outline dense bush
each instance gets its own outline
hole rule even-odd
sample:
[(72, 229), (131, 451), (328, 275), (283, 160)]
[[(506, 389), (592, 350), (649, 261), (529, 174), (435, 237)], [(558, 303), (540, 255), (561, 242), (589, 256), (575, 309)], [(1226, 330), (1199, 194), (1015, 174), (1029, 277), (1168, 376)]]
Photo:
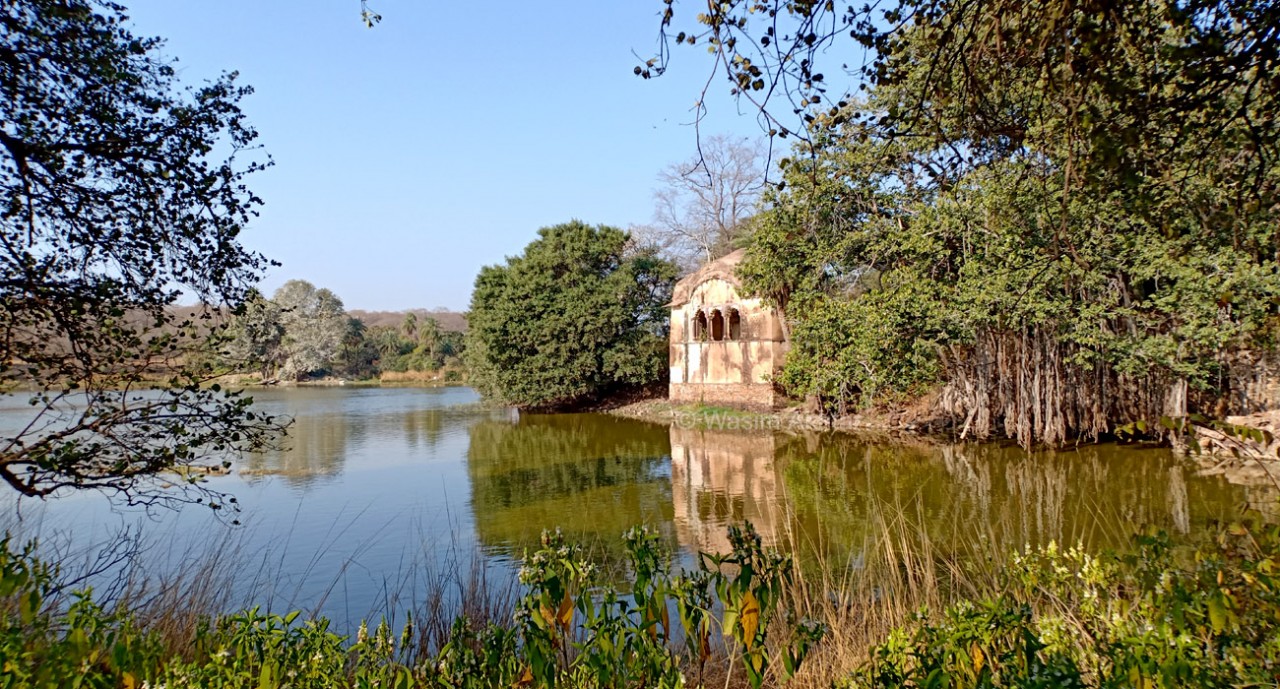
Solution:
[[(792, 676), (827, 631), (819, 624), (794, 618), (801, 585), (793, 579), (790, 560), (766, 549), (751, 527), (730, 530), (731, 554), (705, 556), (695, 570), (672, 573), (656, 532), (636, 527), (623, 536), (629, 557), (628, 583), (616, 585), (559, 534), (545, 534), (541, 546), (525, 556), (519, 576), (523, 592), (510, 623), (478, 627), (463, 617), (454, 621), (447, 640), (434, 649), (420, 643), (421, 620), (397, 632), (384, 622), (371, 631), (363, 623), (353, 639), (332, 632), (324, 619), (299, 621), (297, 612), (281, 617), (253, 610), (206, 620), (183, 632), (181, 641), (140, 623), (129, 611), (103, 609), (85, 592), (68, 604), (53, 603), (61, 592), (58, 572), (38, 559), (31, 546), (16, 550), (6, 538), (0, 545), (0, 688), (107, 687), (311, 688), (332, 687), (666, 687), (719, 685), (731, 666), (742, 669), (751, 686), (780, 683)], [(1280, 669), (1280, 526), (1250, 527), (1238, 523), (1205, 545), (1172, 547), (1164, 535), (1141, 536), (1131, 553), (1100, 555), (1052, 545), (1011, 557), (1002, 581), (978, 597), (933, 614), (924, 611), (869, 650), (863, 665), (840, 682), (849, 689), (877, 687), (1162, 687), (1274, 686)]]
[(466, 360), (472, 384), (491, 400), (528, 408), (559, 408), (594, 402), (619, 390), (661, 382), (667, 369), (667, 308), (677, 268), (673, 264), (656, 256), (653, 250), (635, 247), (626, 232), (607, 226), (594, 227), (575, 221), (539, 230), (539, 238), (528, 245), (522, 255), (508, 259), (506, 265), (484, 267), (476, 279), (470, 310)]
[(1164, 535), (1141, 537), (1133, 554), (1096, 556), (1077, 548), (1063, 550), (1053, 545), (1012, 558), (1007, 575), (1007, 594), (986, 601), (963, 603), (946, 611), (938, 620), (923, 618), (913, 629), (898, 630), (872, 652), (872, 659), (849, 683), (849, 687), (1190, 687), (1275, 686), (1280, 668), (1280, 526), (1251, 529), (1239, 524), (1229, 527), (1211, 544), (1190, 552), (1172, 548)]
[[(784, 308), (793, 325), (794, 347), (780, 380), (795, 397), (819, 396), (839, 411), (889, 394), (910, 394), (931, 383), (942, 389), (939, 406), (971, 435), (1014, 437), (1025, 445), (1102, 437), (1124, 422), (1213, 411), (1220, 405), (1248, 406), (1246, 381), (1258, 372), (1254, 362), (1274, 357), (1280, 285), (1275, 227), (1280, 216), (1280, 169), (1272, 152), (1280, 146), (1276, 82), (1251, 77), (1249, 69), (1206, 67), (1200, 59), (1243, 64), (1254, 58), (1250, 21), (1263, 21), (1253, 2), (1234, 4), (1137, 1), (1087, 7), (1047, 3), (967, 2), (897, 2), (913, 20), (887, 20), (866, 93), (809, 115), (811, 143), (783, 164), (784, 189), (773, 192), (742, 270), (746, 285)], [(786, 3), (798, 13), (821, 12), (822, 3)], [(716, 11), (746, 14), (745, 3), (721, 3)], [(875, 33), (880, 21), (859, 27)]]
[(561, 686), (582, 687), (677, 687), (702, 684), (703, 670), (711, 656), (713, 616), (723, 610), (722, 632), (729, 645), (728, 662), (741, 662), (752, 685), (757, 688), (768, 678), (790, 678), (824, 630), (813, 623), (771, 624), (792, 617), (780, 600), (791, 580), (791, 560), (763, 548), (759, 536), (750, 528), (729, 530), (734, 552), (723, 556), (706, 556), (696, 570), (673, 575), (657, 533), (641, 527), (624, 534), (633, 582), (625, 589), (606, 583), (580, 547), (565, 543), (559, 534), (545, 534), (540, 549), (526, 555), (519, 575), (524, 591), (511, 624), (477, 629), (464, 617), (454, 621), (449, 640), (437, 649), (421, 648), (412, 620), (397, 635), (385, 621), (372, 632), (362, 623), (354, 641), (330, 631), (326, 619), (299, 621), (297, 611), (283, 617), (254, 610), (203, 621), (178, 644), (156, 630), (143, 629), (129, 612), (104, 610), (85, 591), (63, 610), (50, 601), (59, 588), (58, 572), (37, 558), (32, 545), (15, 551), (7, 538), (0, 542), (0, 689), (49, 689), (69, 687), (174, 687), (282, 689), (360, 688)]

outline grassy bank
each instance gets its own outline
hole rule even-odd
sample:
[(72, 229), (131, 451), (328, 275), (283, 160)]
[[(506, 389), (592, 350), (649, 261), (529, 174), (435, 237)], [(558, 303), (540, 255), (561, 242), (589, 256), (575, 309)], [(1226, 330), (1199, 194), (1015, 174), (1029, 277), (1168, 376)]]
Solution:
[(923, 437), (941, 437), (949, 431), (949, 424), (924, 412), (925, 406), (876, 408), (845, 416), (830, 418), (810, 411), (801, 406), (792, 406), (772, 411), (747, 410), (706, 404), (677, 403), (664, 398), (651, 398), (607, 409), (606, 413), (624, 417), (697, 429), (799, 432), (828, 431), (893, 435), (907, 434)]
[(1138, 537), (1131, 552), (1115, 556), (1053, 545), (1029, 552), (944, 554), (931, 544), (906, 511), (885, 509), (855, 563), (805, 562), (763, 548), (751, 529), (730, 531), (731, 552), (704, 557), (704, 567), (674, 573), (655, 533), (637, 528), (624, 536), (631, 572), (625, 584), (598, 571), (585, 550), (550, 534), (524, 561), (517, 590), (486, 580), (483, 569), (461, 558), (448, 570), (421, 579), (422, 593), (401, 624), (369, 622), (351, 637), (335, 634), (326, 620), (293, 613), (275, 615), (256, 608), (224, 615), (231, 557), (204, 564), (165, 582), (132, 581), (111, 595), (70, 592), (74, 576), (40, 561), (34, 550), (6, 539), (0, 551), (0, 687), (341, 687), (681, 686), (914, 687), (1054, 686), (1103, 687), (1263, 686), (1275, 683), (1280, 655), (1280, 535), (1275, 527), (1234, 523), (1196, 545), (1175, 546), (1158, 533)]

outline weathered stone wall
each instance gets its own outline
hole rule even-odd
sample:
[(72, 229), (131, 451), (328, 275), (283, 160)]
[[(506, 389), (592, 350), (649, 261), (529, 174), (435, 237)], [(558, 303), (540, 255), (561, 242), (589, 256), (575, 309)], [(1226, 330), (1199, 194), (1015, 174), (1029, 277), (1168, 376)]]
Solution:
[(674, 342), (670, 346), (671, 384), (759, 384), (768, 385), (772, 375), (780, 369), (784, 361), (786, 350), (786, 343), (774, 342)]
[(776, 393), (771, 385), (765, 384), (703, 384), (671, 383), (670, 388), (670, 399), (674, 402), (692, 404), (704, 404), (712, 406), (722, 406), (759, 411), (770, 411), (776, 409), (783, 401)]
[(672, 400), (770, 410), (778, 401), (771, 382), (772, 377), (782, 366), (787, 349), (780, 316), (759, 299), (741, 297), (731, 276), (725, 274), (739, 258), (732, 255), (706, 267), (677, 286), (680, 301), (672, 305), (670, 328), (670, 396)]

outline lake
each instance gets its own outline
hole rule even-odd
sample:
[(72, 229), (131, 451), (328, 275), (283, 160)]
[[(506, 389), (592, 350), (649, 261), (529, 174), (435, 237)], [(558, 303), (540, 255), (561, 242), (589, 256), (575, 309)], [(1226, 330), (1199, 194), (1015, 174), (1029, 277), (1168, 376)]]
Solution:
[[(1257, 491), (1204, 476), (1165, 449), (1107, 445), (1038, 453), (998, 444), (942, 444), (917, 440), (877, 440), (823, 432), (781, 433), (682, 428), (598, 414), (524, 415), (481, 407), (471, 389), (329, 387), (261, 390), (252, 394), (263, 411), (295, 418), (285, 449), (237, 461), (231, 475), (210, 477), (209, 486), (239, 499), (243, 527), (231, 527), (200, 506), (149, 512), (113, 505), (97, 493), (74, 494), (43, 502), (1, 493), (10, 531), (36, 536), (73, 566), (92, 548), (123, 528), (140, 529), (149, 545), (138, 560), (153, 573), (192, 565), (213, 551), (234, 558), (235, 605), (263, 604), (277, 610), (300, 608), (329, 615), (341, 630), (362, 618), (404, 608), (427, 572), (474, 562), (498, 575), (512, 572), (524, 549), (536, 545), (542, 529), (557, 528), (590, 545), (605, 564), (621, 558), (619, 534), (634, 524), (654, 525), (686, 564), (701, 550), (723, 550), (726, 524), (749, 519), (767, 543), (839, 567), (860, 568), (869, 539), (893, 527), (927, 540), (937, 552), (965, 558), (1054, 542), (1122, 549), (1136, 530), (1149, 527), (1185, 535), (1239, 515), (1244, 505), (1261, 500)], [(0, 432), (21, 422), (26, 398), (18, 394), (0, 402)]]

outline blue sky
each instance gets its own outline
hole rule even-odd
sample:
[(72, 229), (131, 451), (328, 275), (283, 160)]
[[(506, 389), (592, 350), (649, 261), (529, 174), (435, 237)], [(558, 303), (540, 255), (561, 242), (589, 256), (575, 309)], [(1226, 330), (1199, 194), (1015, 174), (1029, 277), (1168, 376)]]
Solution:
[[(623, 227), (650, 220), (655, 177), (665, 165), (692, 157), (696, 145), (691, 113), (711, 64), (702, 49), (678, 49), (673, 69), (660, 79), (645, 81), (631, 74), (638, 55), (651, 56), (656, 46), (659, 0), (558, 0), (549, 4), (498, 0), (486, 3), (373, 0), (384, 21), (371, 31), (360, 22), (358, 0), (125, 0), (137, 34), (164, 36), (184, 82), (193, 84), (234, 69), (256, 90), (243, 107), (276, 165), (250, 182), (266, 203), (260, 218), (243, 237), (245, 244), (282, 263), (262, 284), (268, 293), (290, 278), (302, 278), (331, 289), (354, 309), (466, 308), (478, 268), (519, 253), (541, 227), (576, 218)], [(751, 112), (740, 115), (723, 81), (716, 81), (703, 134), (762, 135)]]

